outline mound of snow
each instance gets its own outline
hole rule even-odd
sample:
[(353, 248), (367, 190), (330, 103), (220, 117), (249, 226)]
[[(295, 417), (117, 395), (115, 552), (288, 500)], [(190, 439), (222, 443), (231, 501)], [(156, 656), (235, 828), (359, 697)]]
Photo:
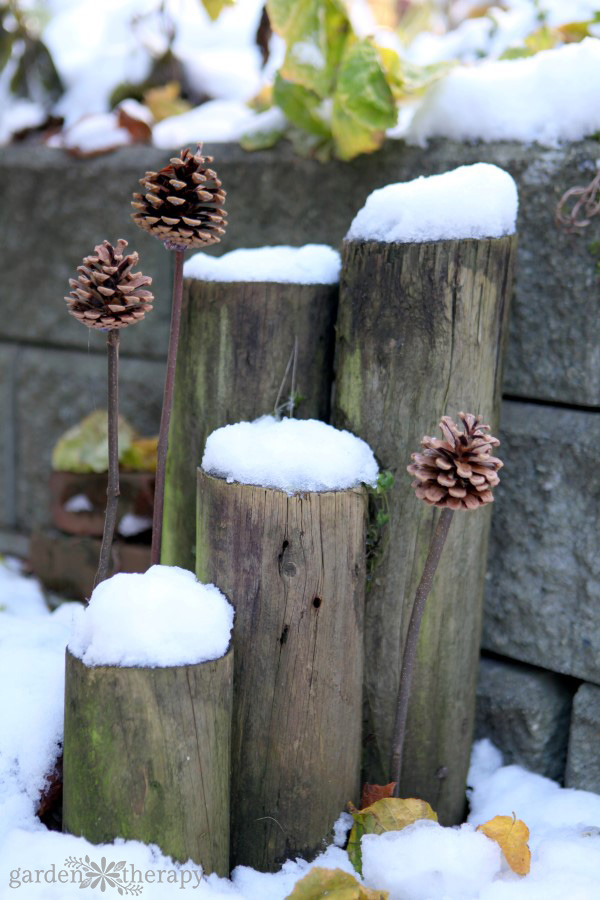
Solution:
[(251, 422), (242, 422), (217, 429), (208, 437), (201, 467), (208, 473), (224, 478), (228, 481), (280, 489), (290, 494), (299, 492), (344, 490), (363, 483), (374, 484), (377, 478), (378, 468), (372, 451), (365, 442), (351, 434), (316, 420), (276, 419), (270, 415)]
[(507, 172), (492, 164), (479, 163), (460, 167), (444, 174), (418, 178), (412, 181), (388, 185), (370, 194), (363, 208), (356, 214), (345, 240), (368, 240), (388, 242), (420, 242), (453, 239), (500, 237), (515, 232), (518, 203), (517, 189), (513, 179)]
[(456, 67), (430, 91), (414, 116), (406, 136), (410, 143), (424, 144), (428, 138), (443, 137), (458, 141), (478, 140), (535, 142), (549, 147), (564, 141), (578, 141), (600, 130), (600, 105), (598, 101), (598, 88), (600, 84), (600, 39), (587, 37), (584, 41), (545, 51), (524, 59), (483, 62), (479, 65)]
[(233, 621), (233, 608), (215, 586), (198, 583), (193, 573), (180, 568), (155, 565), (144, 574), (119, 573), (99, 584), (93, 592), (89, 605), (80, 619), (69, 643), (69, 650), (89, 666), (104, 665), (161, 667), (194, 664), (222, 657), (228, 649)]
[(238, 249), (216, 258), (200, 251), (184, 263), (184, 275), (189, 278), (207, 281), (234, 282), (245, 281), (310, 284), (333, 284), (338, 282), (341, 265), (340, 253), (325, 245), (310, 244), (301, 247), (281, 246), (269, 246), (253, 249)]

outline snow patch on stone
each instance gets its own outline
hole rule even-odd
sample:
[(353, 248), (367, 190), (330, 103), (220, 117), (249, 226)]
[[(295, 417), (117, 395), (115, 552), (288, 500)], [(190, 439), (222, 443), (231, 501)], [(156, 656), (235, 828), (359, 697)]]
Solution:
[(420, 242), (455, 239), (470, 239), (493, 238), (515, 233), (518, 204), (517, 188), (511, 176), (501, 168), (486, 162), (460, 167), (444, 174), (418, 178), (411, 181), (388, 185), (370, 194), (364, 206), (356, 215), (345, 239), (390, 242)]
[(477, 65), (456, 67), (429, 92), (415, 114), (406, 136), (409, 143), (424, 144), (429, 138), (442, 137), (457, 141), (518, 141), (553, 146), (566, 141), (577, 141), (600, 131), (600, 105), (597, 100), (600, 81), (600, 39), (588, 37), (580, 43), (570, 44), (522, 59), (481, 62)]

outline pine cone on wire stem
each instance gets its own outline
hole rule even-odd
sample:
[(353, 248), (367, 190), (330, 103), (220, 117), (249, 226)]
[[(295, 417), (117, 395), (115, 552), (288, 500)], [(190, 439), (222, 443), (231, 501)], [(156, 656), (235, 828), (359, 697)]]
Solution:
[(473, 510), (494, 500), (491, 489), (499, 483), (498, 471), (503, 465), (501, 460), (491, 455), (492, 448), (500, 445), (499, 440), (489, 434), (489, 426), (480, 424), (480, 417), (460, 412), (464, 431), (460, 430), (450, 417), (443, 416), (439, 425), (443, 436), (442, 440), (426, 436), (421, 441), (424, 451), (412, 454), (413, 463), (406, 470), (417, 479), (412, 483), (417, 497), (430, 505), (458, 510), (463, 509)]
[(489, 434), (489, 426), (480, 424), (480, 417), (460, 412), (463, 428), (462, 432), (450, 417), (444, 415), (440, 422), (443, 440), (425, 436), (421, 441), (424, 451), (412, 454), (413, 462), (406, 468), (415, 479), (412, 483), (417, 497), (429, 505), (441, 508), (431, 540), (422, 575), (415, 594), (404, 647), (390, 762), (390, 781), (396, 782), (394, 795), (398, 796), (406, 731), (409, 701), (416, 660), (421, 621), (455, 510), (473, 510), (493, 501), (492, 488), (499, 483), (498, 471), (503, 465), (501, 460), (491, 455), (492, 448), (499, 445), (499, 440)]
[(120, 329), (141, 321), (152, 307), (153, 294), (145, 288), (153, 281), (150, 277), (131, 271), (139, 259), (138, 253), (124, 254), (128, 242), (120, 238), (114, 247), (106, 240), (95, 247), (95, 253), (84, 258), (77, 270), (77, 278), (70, 279), (71, 294), (65, 298), (69, 313), (88, 327), (107, 332), (108, 382), (108, 470), (107, 501), (102, 542), (94, 587), (109, 576), (111, 552), (116, 523), (119, 492), (119, 464), (118, 439), (119, 395), (118, 386)]
[(200, 143), (194, 155), (187, 149), (181, 151), (179, 157), (171, 158), (169, 164), (157, 172), (147, 172), (140, 182), (146, 193), (134, 193), (132, 205), (136, 211), (132, 216), (137, 225), (164, 242), (167, 249), (178, 250), (203, 247), (218, 242), (225, 229), (227, 212), (222, 208), (225, 194), (215, 171), (207, 166), (214, 160), (209, 156), (202, 156)]
[(120, 239), (114, 247), (107, 240), (95, 247), (95, 254), (85, 257), (82, 264), (77, 269), (77, 277), (69, 280), (71, 292), (65, 299), (70, 313), (86, 326), (104, 331), (123, 328), (142, 320), (152, 307), (153, 295), (147, 288), (153, 280), (139, 272), (135, 273), (131, 270), (138, 263), (139, 257), (137, 251), (126, 255), (127, 241)]
[(198, 144), (197, 152), (193, 155), (189, 149), (184, 149), (158, 172), (146, 172), (140, 183), (148, 193), (134, 193), (132, 205), (135, 210), (132, 216), (137, 225), (162, 241), (166, 249), (175, 252), (172, 312), (166, 375), (158, 446), (151, 560), (152, 564), (160, 563), (162, 540), (162, 527), (168, 439), (173, 397), (177, 352), (181, 318), (184, 256), (187, 249), (207, 246), (219, 241), (225, 230), (226, 213), (223, 209), (225, 193), (215, 171), (207, 165), (212, 162), (212, 157), (202, 155), (202, 145)]

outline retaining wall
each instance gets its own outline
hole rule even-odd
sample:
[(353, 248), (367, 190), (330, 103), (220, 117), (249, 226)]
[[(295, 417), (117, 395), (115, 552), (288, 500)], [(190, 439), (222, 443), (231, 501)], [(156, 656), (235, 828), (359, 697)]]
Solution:
[[(598, 142), (589, 141), (553, 150), (516, 144), (463, 145), (437, 141), (424, 150), (389, 142), (381, 152), (346, 163), (322, 164), (295, 156), (287, 145), (250, 155), (234, 145), (207, 146), (228, 194), (229, 225), (226, 236), (213, 252), (269, 244), (319, 242), (339, 246), (353, 216), (371, 191), (386, 184), (479, 161), (496, 163), (512, 173), (519, 187), (519, 252), (507, 354), (501, 435), (506, 466), (493, 520), (483, 645), (494, 653), (567, 676), (563, 686), (572, 693), (581, 681), (600, 685), (600, 606), (598, 592), (598, 451), (600, 432), (600, 330), (598, 269), (590, 245), (600, 237), (597, 219), (582, 237), (560, 234), (554, 224), (554, 208), (564, 189), (590, 181), (598, 154)], [(52, 446), (63, 431), (105, 400), (104, 337), (82, 327), (65, 312), (63, 297), (76, 266), (98, 241), (125, 237), (140, 253), (143, 272), (154, 277), (155, 309), (142, 324), (122, 334), (122, 410), (144, 434), (158, 430), (170, 303), (170, 253), (130, 223), (129, 195), (146, 169), (156, 169), (170, 154), (151, 148), (129, 148), (85, 162), (42, 147), (12, 146), (0, 150), (3, 191), (0, 226), (3, 265), (0, 286), (0, 550), (19, 546), (18, 537), (48, 522), (48, 479)], [(586, 728), (578, 724), (571, 753), (570, 784), (584, 768)], [(479, 692), (491, 696), (495, 688), (484, 668)], [(581, 707), (590, 692), (579, 692), (577, 723), (584, 721)], [(550, 706), (557, 692), (554, 679), (547, 695)], [(549, 680), (540, 678), (536, 689), (543, 691)]]

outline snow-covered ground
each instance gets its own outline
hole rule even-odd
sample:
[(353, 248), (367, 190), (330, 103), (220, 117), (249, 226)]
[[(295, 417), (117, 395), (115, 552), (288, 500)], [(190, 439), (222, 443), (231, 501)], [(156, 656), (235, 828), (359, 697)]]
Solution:
[[(67, 604), (50, 613), (36, 581), (22, 576), (16, 561), (0, 561), (0, 899), (20, 897), (30, 900), (63, 900), (117, 896), (117, 889), (107, 884), (83, 889), (72, 881), (73, 866), (86, 859), (101, 868), (122, 861), (128, 881), (143, 879), (141, 896), (156, 900), (180, 896), (183, 888), (206, 900), (228, 897), (250, 900), (283, 900), (313, 865), (353, 872), (346, 851), (332, 844), (315, 862), (288, 861), (277, 874), (264, 874), (239, 866), (229, 879), (203, 876), (198, 865), (175, 866), (154, 847), (128, 840), (95, 847), (83, 839), (47, 830), (35, 817), (35, 806), (47, 772), (51, 771), (59, 751), (62, 732), (64, 648), (83, 611), (78, 604)], [(444, 828), (432, 822), (419, 822), (402, 831), (363, 838), (363, 880), (368, 887), (388, 890), (391, 900), (597, 900), (600, 895), (600, 796), (588, 792), (563, 789), (550, 780), (515, 766), (503, 766), (500, 753), (486, 740), (475, 744), (469, 778), (471, 811), (468, 823), (458, 828)], [(531, 873), (523, 877), (514, 874), (503, 860), (498, 846), (474, 827), (496, 816), (514, 814), (530, 826)]]

